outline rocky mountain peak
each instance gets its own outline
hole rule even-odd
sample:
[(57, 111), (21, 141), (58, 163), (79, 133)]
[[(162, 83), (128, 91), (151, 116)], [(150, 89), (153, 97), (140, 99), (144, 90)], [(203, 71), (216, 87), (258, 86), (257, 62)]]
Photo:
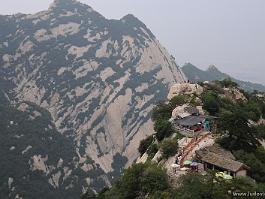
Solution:
[(54, 12), (74, 12), (77, 14), (88, 15), (86, 14), (92, 13), (96, 13), (99, 15), (96, 11), (93, 10), (93, 8), (76, 0), (54, 0), (54, 2), (50, 5), (49, 10), (49, 11)]
[(214, 72), (220, 72), (218, 68), (214, 65), (210, 65), (207, 70), (207, 71), (211, 72), (209, 71)]
[(197, 68), (192, 64), (188, 62), (189, 63), (185, 63), (183, 66), (183, 67), (193, 69)]
[(132, 14), (129, 14), (121, 18), (121, 21), (123, 21), (127, 23), (132, 23), (132, 25), (135, 24), (142, 25), (143, 23), (136, 17)]
[(54, 0), (52, 4), (51, 3), (50, 8), (55, 8), (60, 6), (73, 5), (77, 4), (78, 2), (75, 0)]
[(144, 34), (148, 34), (148, 36), (155, 37), (153, 34), (147, 27), (144, 23), (132, 14), (129, 14), (125, 16), (120, 19), (121, 22), (128, 25), (134, 29), (134, 31), (136, 31), (140, 29), (144, 30)]
[[(73, 0), (57, 0), (51, 6), (49, 10), (30, 15), (23, 15), (23, 18), (16, 16), (10, 18), (3, 16), (0, 20), (0, 46), (0, 88), (14, 104), (26, 101), (36, 105), (48, 111), (56, 129), (61, 135), (70, 138), (75, 149), (74, 157), (79, 176), (78, 181), (82, 187), (88, 187), (98, 190), (107, 185), (114, 179), (121, 174), (122, 169), (130, 165), (139, 155), (137, 149), (140, 141), (146, 136), (152, 133), (151, 109), (155, 103), (165, 98), (171, 85), (185, 80), (184, 75), (166, 50), (159, 42), (148, 28), (138, 19), (132, 15), (128, 15), (119, 20), (108, 20), (88, 6)], [(56, 186), (62, 187), (65, 182), (71, 179), (73, 168), (69, 167), (51, 175), (56, 175)], [(95, 177), (96, 168), (100, 169), (103, 174)], [(34, 153), (32, 157), (40, 157)], [(65, 157), (61, 157), (64, 161)]]
[(77, 3), (77, 1), (75, 0), (54, 0), (54, 4), (59, 4), (72, 3)]

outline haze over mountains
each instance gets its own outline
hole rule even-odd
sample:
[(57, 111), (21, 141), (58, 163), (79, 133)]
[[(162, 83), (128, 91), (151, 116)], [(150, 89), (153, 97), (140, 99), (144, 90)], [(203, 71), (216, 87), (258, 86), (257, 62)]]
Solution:
[[(8, 134), (10, 124), (17, 125), (9, 136), (5, 137), (5, 146), (1, 152), (2, 156), (11, 160), (8, 173), (3, 169), (7, 166), (2, 164), (0, 170), (4, 193), (11, 197), (32, 198), (42, 198), (40, 190), (44, 193), (49, 190), (49, 198), (78, 198), (80, 194), (88, 188), (98, 191), (104, 187), (110, 185), (111, 181), (121, 174), (123, 168), (131, 164), (138, 156), (137, 148), (141, 139), (152, 133), (151, 110), (154, 104), (166, 97), (170, 86), (176, 82), (181, 82), (185, 80), (185, 76), (172, 57), (144, 24), (132, 15), (128, 15), (119, 20), (108, 20), (90, 7), (73, 0), (55, 0), (48, 10), (31, 15), (20, 14), (9, 16), (0, 16), (0, 90), (6, 101), (15, 108), (3, 110), (11, 116), (4, 120), (2, 133)], [(34, 127), (26, 133), (20, 130), (24, 127), (21, 117), (25, 119), (25, 123)], [(14, 162), (18, 160), (24, 165), (19, 167)], [(36, 128), (43, 123), (40, 121), (44, 121), (42, 128)], [(34, 133), (38, 135), (31, 135), (30, 132)], [(59, 145), (53, 144), (59, 142)]]
[(182, 70), (185, 74), (187, 78), (191, 81), (196, 82), (211, 81), (218, 80), (222, 80), (226, 78), (230, 78), (234, 81), (243, 89), (251, 92), (255, 90), (264, 92), (265, 90), (265, 86), (261, 84), (244, 81), (236, 79), (227, 74), (223, 73), (217, 69), (214, 65), (210, 66), (209, 67), (208, 69), (204, 71), (198, 68), (190, 63), (186, 63), (182, 68)]
[[(60, 198), (69, 199), (79, 198), (80, 194), (88, 189), (98, 191), (112, 183), (122, 172), (124, 168), (132, 164), (139, 155), (137, 150), (140, 141), (148, 135), (153, 134), (153, 124), (151, 120), (151, 111), (154, 105), (160, 101), (166, 99), (170, 87), (173, 83), (187, 81), (186, 75), (191, 81), (199, 81), (221, 79), (229, 76), (212, 67), (206, 71), (202, 71), (191, 65), (183, 67), (184, 74), (173, 58), (161, 44), (143, 22), (132, 15), (127, 15), (119, 20), (113, 20), (107, 19), (89, 6), (73, 0), (55, 0), (48, 10), (31, 15), (21, 14), (0, 17), (0, 125), (1, 129), (0, 138), (1, 145), (0, 152), (1, 156), (0, 169), (0, 198), (47, 199), (56, 199)], [(263, 86), (244, 82), (238, 82), (242, 88), (249, 90), (257, 89), (262, 90)]]

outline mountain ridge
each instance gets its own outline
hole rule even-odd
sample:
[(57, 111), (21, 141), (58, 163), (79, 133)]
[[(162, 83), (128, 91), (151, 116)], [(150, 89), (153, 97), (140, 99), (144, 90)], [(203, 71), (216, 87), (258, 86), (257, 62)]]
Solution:
[(231, 78), (234, 81), (243, 89), (251, 92), (255, 90), (257, 90), (263, 92), (265, 91), (265, 85), (264, 85), (257, 83), (253, 83), (249, 81), (244, 81), (234, 78), (227, 74), (220, 71), (217, 67), (213, 65), (209, 66), (206, 70), (202, 70), (195, 66), (190, 63), (186, 63), (182, 68), (182, 70), (190, 81), (198, 82), (201, 81), (207, 81), (222, 80), (227, 78)]
[[(185, 81), (185, 77), (171, 56), (144, 24), (131, 15), (126, 16), (120, 20), (108, 20), (90, 7), (75, 1), (56, 1), (48, 10), (31, 15), (24, 15), (0, 16), (0, 28), (4, 30), (0, 32), (0, 87), (8, 96), (13, 105), (19, 104), (26, 101), (47, 110), (50, 114), (56, 130), (64, 137), (71, 140), (75, 150), (74, 157), (77, 161), (70, 169), (73, 173), (76, 167), (88, 175), (77, 177), (79, 183), (76, 192), (81, 192), (80, 187), (92, 189), (99, 192), (99, 187), (107, 186), (121, 174), (122, 170), (130, 165), (139, 155), (137, 149), (139, 142), (146, 136), (152, 133), (151, 108), (159, 101), (165, 98), (171, 85), (177, 82)], [(57, 176), (60, 182), (58, 186), (64, 188), (64, 184), (68, 179), (72, 179), (75, 175), (65, 169)], [(104, 172), (98, 177), (97, 169)]]

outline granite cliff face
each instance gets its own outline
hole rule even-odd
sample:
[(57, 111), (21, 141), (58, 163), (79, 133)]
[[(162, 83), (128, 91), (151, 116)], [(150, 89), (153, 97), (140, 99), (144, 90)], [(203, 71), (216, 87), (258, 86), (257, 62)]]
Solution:
[(30, 198), (34, 199), (59, 198), (78, 198), (84, 188), (85, 184), (88, 184), (95, 189), (99, 189), (106, 184), (105, 180), (106, 176), (102, 169), (97, 165), (90, 158), (86, 158), (86, 161), (81, 163), (76, 155), (76, 150), (74, 144), (71, 139), (64, 136), (56, 130), (48, 111), (30, 103), (22, 103), (15, 107), (10, 106), (7, 102), (5, 105), (0, 104), (0, 127), (1, 131), (0, 136), (0, 152), (1, 156), (0, 167), (0, 182), (1, 186), (0, 191), (0, 198)]
[[(12, 104), (19, 104), (25, 101), (33, 103), (48, 111), (55, 128), (65, 137), (71, 140), (75, 148), (75, 167), (80, 167), (83, 171), (93, 173), (93, 166), (102, 170), (104, 174), (100, 179), (108, 186), (112, 179), (120, 175), (121, 170), (132, 163), (138, 156), (137, 148), (140, 141), (147, 135), (152, 133), (152, 124), (150, 117), (152, 106), (157, 102), (165, 98), (171, 85), (176, 82), (184, 81), (185, 77), (175, 62), (173, 57), (161, 46), (159, 42), (147, 27), (133, 15), (128, 15), (119, 20), (108, 20), (88, 6), (72, 0), (56, 0), (48, 10), (31, 15), (19, 14), (11, 16), (0, 16), (0, 88), (8, 97)], [(84, 189), (88, 187), (98, 190), (97, 182), (98, 178), (79, 179)], [(64, 181), (63, 176), (67, 174), (62, 172), (58, 177), (58, 188)], [(93, 164), (87, 162), (88, 158)]]

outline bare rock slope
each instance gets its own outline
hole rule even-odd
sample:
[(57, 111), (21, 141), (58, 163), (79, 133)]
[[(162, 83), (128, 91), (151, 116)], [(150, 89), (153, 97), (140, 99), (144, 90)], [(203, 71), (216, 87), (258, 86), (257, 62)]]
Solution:
[[(76, 157), (84, 172), (93, 172), (93, 168), (85, 165), (86, 159), (90, 159), (103, 170), (106, 175), (103, 180), (107, 185), (113, 177), (118, 176), (124, 167), (131, 164), (138, 156), (137, 148), (140, 141), (148, 134), (152, 133), (152, 123), (150, 119), (151, 110), (153, 105), (166, 97), (170, 86), (174, 83), (184, 81), (185, 77), (168, 52), (161, 46), (159, 42), (147, 27), (133, 15), (128, 15), (119, 20), (108, 20), (88, 6), (72, 0), (56, 0), (48, 10), (32, 15), (19, 14), (10, 16), (0, 16), (0, 87), (14, 104), (25, 101), (34, 103), (48, 111), (57, 130), (64, 136), (71, 139), (75, 147)], [(84, 187), (91, 186), (89, 179), (83, 181)], [(58, 186), (64, 182), (62, 174), (58, 181)]]

